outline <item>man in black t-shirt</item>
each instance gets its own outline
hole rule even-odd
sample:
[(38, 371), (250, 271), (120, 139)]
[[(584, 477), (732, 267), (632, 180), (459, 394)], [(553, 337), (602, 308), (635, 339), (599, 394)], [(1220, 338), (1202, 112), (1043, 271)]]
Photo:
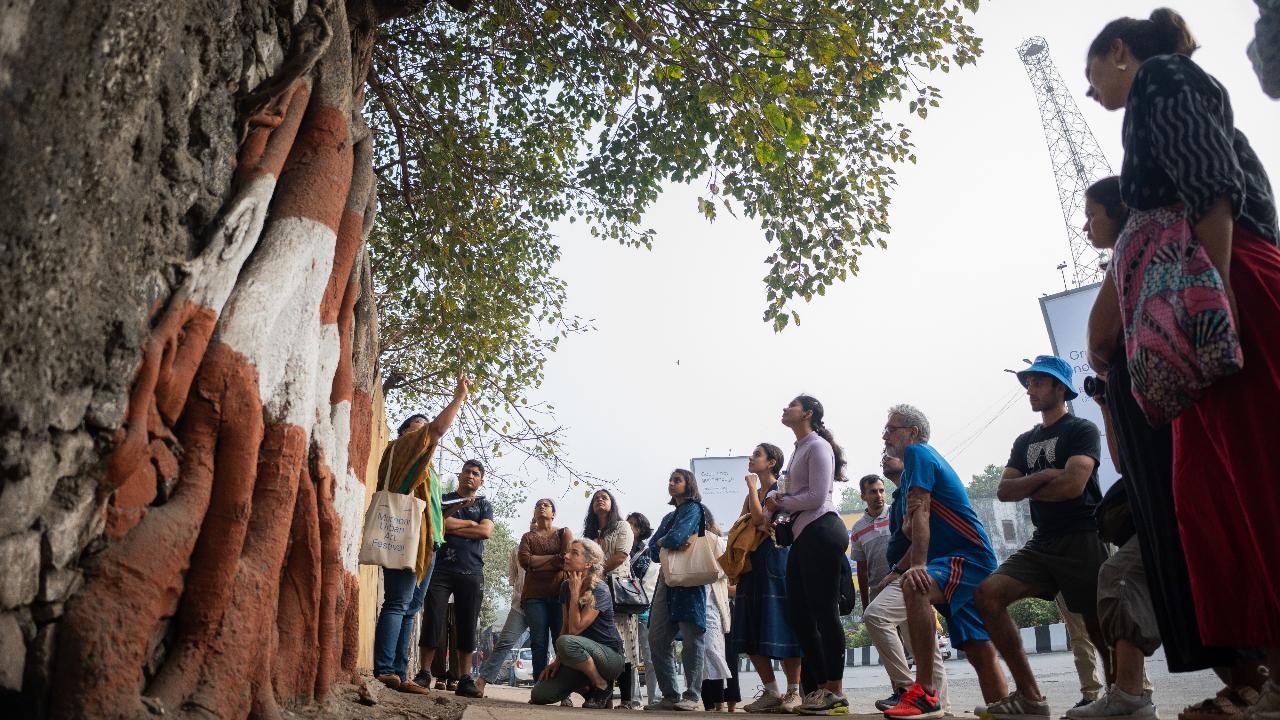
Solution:
[(1084, 616), (1089, 635), (1101, 654), (1109, 683), (1113, 676), (1097, 618), (1097, 581), (1099, 568), (1109, 553), (1097, 535), (1093, 511), (1102, 498), (1096, 473), (1101, 449), (1100, 430), (1090, 421), (1067, 414), (1065, 402), (1078, 396), (1071, 383), (1071, 367), (1057, 356), (1039, 356), (1029, 368), (1016, 375), (1027, 391), (1032, 410), (1040, 413), (1042, 422), (1017, 438), (997, 491), (998, 498), (1006, 503), (1029, 499), (1035, 532), (1031, 540), (981, 583), (976, 593), (976, 602), (990, 636), (1008, 666), (1017, 686), (1007, 698), (987, 706), (987, 712), (996, 720), (1019, 720), (1029, 717), (1049, 717), (1050, 707), (1040, 691), (1022, 648), (1021, 637), (1006, 608), (1014, 601), (1031, 596), (1051, 601), (1061, 591), (1069, 609)]
[(420, 646), (422, 650), (422, 667), (429, 668), (444, 633), (449, 597), (453, 597), (455, 622), (454, 649), (458, 652), (458, 667), (467, 674), (459, 679), (456, 690), (457, 695), (480, 698), (480, 692), (470, 674), (473, 653), (476, 648), (477, 624), (483, 597), (483, 556), (484, 542), (493, 533), (493, 513), (490, 501), (476, 495), (484, 481), (484, 467), (478, 460), (467, 460), (458, 476), (458, 490), (442, 496), (445, 527), (445, 543), (436, 550), (434, 568), (428, 589)]

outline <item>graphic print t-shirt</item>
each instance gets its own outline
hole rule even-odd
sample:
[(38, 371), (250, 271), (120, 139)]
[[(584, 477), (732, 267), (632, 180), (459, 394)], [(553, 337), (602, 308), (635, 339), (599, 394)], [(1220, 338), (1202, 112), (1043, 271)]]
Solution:
[[(448, 572), (456, 574), (471, 575), (483, 573), (483, 555), (484, 541), (479, 539), (466, 538), (453, 534), (445, 534), (445, 544), (437, 551), (435, 572)], [(492, 521), (493, 517), (492, 507), (488, 500), (481, 497), (471, 506), (462, 508), (455, 512), (452, 517), (480, 522), (486, 519)], [(447, 502), (461, 497), (457, 492), (451, 492), (443, 495), (442, 502)]]
[(1030, 510), (1037, 537), (1051, 537), (1069, 533), (1096, 529), (1094, 511), (1102, 498), (1097, 472), (1101, 443), (1099, 430), (1091, 421), (1067, 414), (1048, 428), (1039, 425), (1019, 436), (1014, 443), (1007, 467), (1028, 475), (1047, 469), (1063, 469), (1071, 456), (1082, 455), (1093, 459), (1093, 469), (1081, 495), (1074, 499), (1058, 501), (1030, 500)]

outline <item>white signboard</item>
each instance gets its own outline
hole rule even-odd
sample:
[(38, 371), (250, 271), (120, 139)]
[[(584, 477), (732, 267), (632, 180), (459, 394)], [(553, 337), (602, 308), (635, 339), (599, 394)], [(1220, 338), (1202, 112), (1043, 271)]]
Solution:
[(1095, 374), (1088, 361), (1087, 324), (1089, 315), (1100, 287), (1098, 283), (1041, 298), (1040, 302), (1054, 354), (1066, 360), (1073, 368), (1072, 382), (1077, 391), (1081, 393), (1075, 400), (1069, 402), (1069, 409), (1074, 415), (1088, 419), (1096, 424), (1103, 435), (1101, 451), (1102, 456), (1098, 474), (1100, 486), (1104, 493), (1119, 478), (1109, 452), (1101, 410), (1095, 401), (1083, 393), (1083, 383), (1085, 378)]
[(708, 508), (722, 529), (727, 532), (734, 521), (739, 517), (746, 494), (745, 478), (749, 457), (711, 457), (695, 458), (691, 460), (691, 469), (697, 480), (704, 505)]

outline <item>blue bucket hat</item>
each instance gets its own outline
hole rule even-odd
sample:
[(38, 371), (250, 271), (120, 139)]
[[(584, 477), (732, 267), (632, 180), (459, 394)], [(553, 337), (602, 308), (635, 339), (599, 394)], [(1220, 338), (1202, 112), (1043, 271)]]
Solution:
[(1064, 360), (1054, 355), (1041, 355), (1036, 357), (1034, 362), (1026, 369), (1015, 374), (1018, 379), (1025, 388), (1028, 384), (1030, 374), (1037, 373), (1047, 375), (1061, 382), (1066, 387), (1065, 400), (1075, 399), (1078, 395), (1072, 384), (1072, 367)]

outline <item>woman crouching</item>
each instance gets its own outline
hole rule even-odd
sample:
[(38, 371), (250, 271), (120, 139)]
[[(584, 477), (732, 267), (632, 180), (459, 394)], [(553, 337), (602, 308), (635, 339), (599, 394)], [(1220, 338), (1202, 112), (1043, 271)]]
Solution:
[(560, 702), (574, 692), (580, 692), (586, 699), (583, 708), (607, 709), (612, 695), (612, 683), (624, 670), (623, 641), (616, 628), (611, 597), (607, 585), (602, 581), (604, 556), (602, 549), (596, 542), (586, 539), (574, 539), (565, 555), (563, 568), (569, 578), (561, 585), (559, 598), (562, 606), (562, 633), (555, 641), (556, 658), (540, 675), (531, 693), (531, 703), (546, 705)]

